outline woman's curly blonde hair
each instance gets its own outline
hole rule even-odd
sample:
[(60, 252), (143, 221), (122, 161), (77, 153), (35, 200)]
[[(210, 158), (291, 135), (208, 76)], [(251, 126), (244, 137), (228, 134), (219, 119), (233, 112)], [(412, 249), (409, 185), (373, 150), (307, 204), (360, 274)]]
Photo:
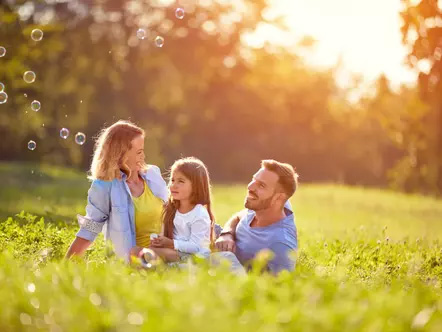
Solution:
[[(92, 180), (98, 179), (101, 180), (110, 181), (116, 178), (121, 179), (120, 171), (125, 172), (129, 178), (131, 172), (126, 163), (126, 153), (132, 148), (131, 144), (132, 140), (139, 136), (145, 136), (145, 131), (129, 121), (124, 120), (120, 120), (106, 128), (102, 129), (96, 139), (95, 144), (93, 158), (90, 169), (88, 178)], [(144, 172), (147, 168), (147, 165), (143, 164), (142, 169)]]

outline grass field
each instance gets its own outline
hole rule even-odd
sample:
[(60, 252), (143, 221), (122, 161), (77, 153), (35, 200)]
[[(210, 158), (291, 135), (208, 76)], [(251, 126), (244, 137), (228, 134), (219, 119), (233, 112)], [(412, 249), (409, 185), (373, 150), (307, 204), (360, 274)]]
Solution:
[[(156, 272), (134, 270), (107, 256), (104, 243), (100, 237), (82, 262), (60, 262), (77, 229), (75, 214), (84, 212), (88, 183), (83, 173), (47, 166), (0, 163), (0, 285), (0, 331), (19, 330), (106, 330), (114, 331), (147, 330), (161, 331), (172, 330), (217, 331), (234, 330), (279, 331), (285, 330), (320, 331), (398, 331), (409, 330), (442, 331), (442, 200), (415, 195), (407, 195), (381, 190), (329, 185), (301, 185), (292, 202), (296, 213), (299, 241), (298, 263), (295, 271), (274, 277), (259, 273), (260, 262), (256, 262), (256, 270), (245, 278), (235, 277), (222, 270), (205, 267), (203, 261), (183, 272), (162, 268)], [(214, 185), (215, 212), (218, 222), (223, 224), (231, 214), (242, 208), (246, 185), (233, 186)]]

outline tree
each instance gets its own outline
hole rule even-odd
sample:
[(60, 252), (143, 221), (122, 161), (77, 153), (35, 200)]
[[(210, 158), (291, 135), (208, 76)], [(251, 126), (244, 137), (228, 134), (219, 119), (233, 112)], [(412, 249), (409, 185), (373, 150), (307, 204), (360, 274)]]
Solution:
[(423, 118), (425, 129), (425, 140), (415, 147), (417, 156), (416, 165), (426, 180), (422, 184), (422, 189), (429, 192), (442, 193), (442, 76), (442, 5), (440, 1), (434, 0), (426, 0), (416, 1), (402, 0), (404, 7), (401, 13), (403, 24), (402, 28), (403, 42), (409, 47), (408, 64), (419, 71), (419, 85), (421, 97), (430, 105), (430, 109)]

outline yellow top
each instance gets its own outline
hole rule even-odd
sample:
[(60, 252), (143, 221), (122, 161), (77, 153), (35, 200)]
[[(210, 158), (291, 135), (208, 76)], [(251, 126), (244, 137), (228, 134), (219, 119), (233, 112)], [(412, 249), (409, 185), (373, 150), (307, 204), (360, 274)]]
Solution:
[(135, 209), (135, 218), (136, 240), (136, 246), (147, 247), (150, 245), (150, 236), (153, 232), (158, 234), (161, 232), (162, 224), (161, 216), (163, 207), (163, 203), (161, 199), (155, 196), (144, 181), (144, 191), (140, 197), (132, 197)]

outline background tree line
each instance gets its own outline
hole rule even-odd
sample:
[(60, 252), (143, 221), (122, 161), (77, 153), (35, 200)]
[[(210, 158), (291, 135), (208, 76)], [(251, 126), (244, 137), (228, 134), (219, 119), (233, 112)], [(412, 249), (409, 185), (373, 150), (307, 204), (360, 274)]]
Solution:
[[(130, 118), (147, 130), (146, 148), (148, 161), (166, 167), (182, 155), (196, 155), (207, 164), (215, 181), (247, 181), (262, 158), (273, 158), (292, 163), (301, 175), (302, 181), (329, 181), (362, 185), (391, 186), (400, 190), (438, 193), (442, 192), (442, 89), (441, 82), (442, 26), (441, 9), (436, 0), (426, 0), (414, 5), (405, 0), (402, 13), (404, 42), (410, 49), (409, 64), (419, 69), (432, 68), (421, 72), (416, 87), (402, 87), (396, 92), (385, 77), (379, 77), (371, 92), (355, 103), (348, 102), (348, 91), (337, 86), (335, 69), (321, 70), (307, 65), (300, 55), (308, 42), (288, 50), (269, 43), (257, 49), (244, 42), (244, 34), (254, 31), (259, 24), (270, 24), (285, 29), (278, 18), (270, 21), (265, 14), (268, 4), (266, 0), (208, 1), (111, 0), (91, 1), (23, 1), (7, 0), (0, 3), (0, 46), (7, 48), (7, 54), (0, 59), (0, 79), (9, 97), (5, 104), (0, 105), (0, 158), (4, 160), (39, 161), (87, 169), (93, 149), (93, 136), (105, 125), (121, 118)], [(44, 30), (44, 40), (35, 43), (29, 36), (34, 27)], [(89, 137), (83, 146), (76, 145), (72, 138), (79, 130)], [(37, 75), (36, 83), (28, 84), (23, 81), (23, 72), (33, 70)], [(39, 112), (31, 111), (30, 104), (35, 98), (43, 105)], [(64, 127), (70, 130), (70, 137), (65, 141), (59, 137), (59, 130)], [(182, 20), (175, 18), (175, 8), (183, 6), (186, 14)], [(164, 36), (164, 47), (156, 48), (154, 40), (157, 35)], [(37, 150), (29, 151), (26, 146), (30, 138), (37, 142)], [(135, 32), (140, 28), (146, 29), (146, 39), (140, 40)]]

